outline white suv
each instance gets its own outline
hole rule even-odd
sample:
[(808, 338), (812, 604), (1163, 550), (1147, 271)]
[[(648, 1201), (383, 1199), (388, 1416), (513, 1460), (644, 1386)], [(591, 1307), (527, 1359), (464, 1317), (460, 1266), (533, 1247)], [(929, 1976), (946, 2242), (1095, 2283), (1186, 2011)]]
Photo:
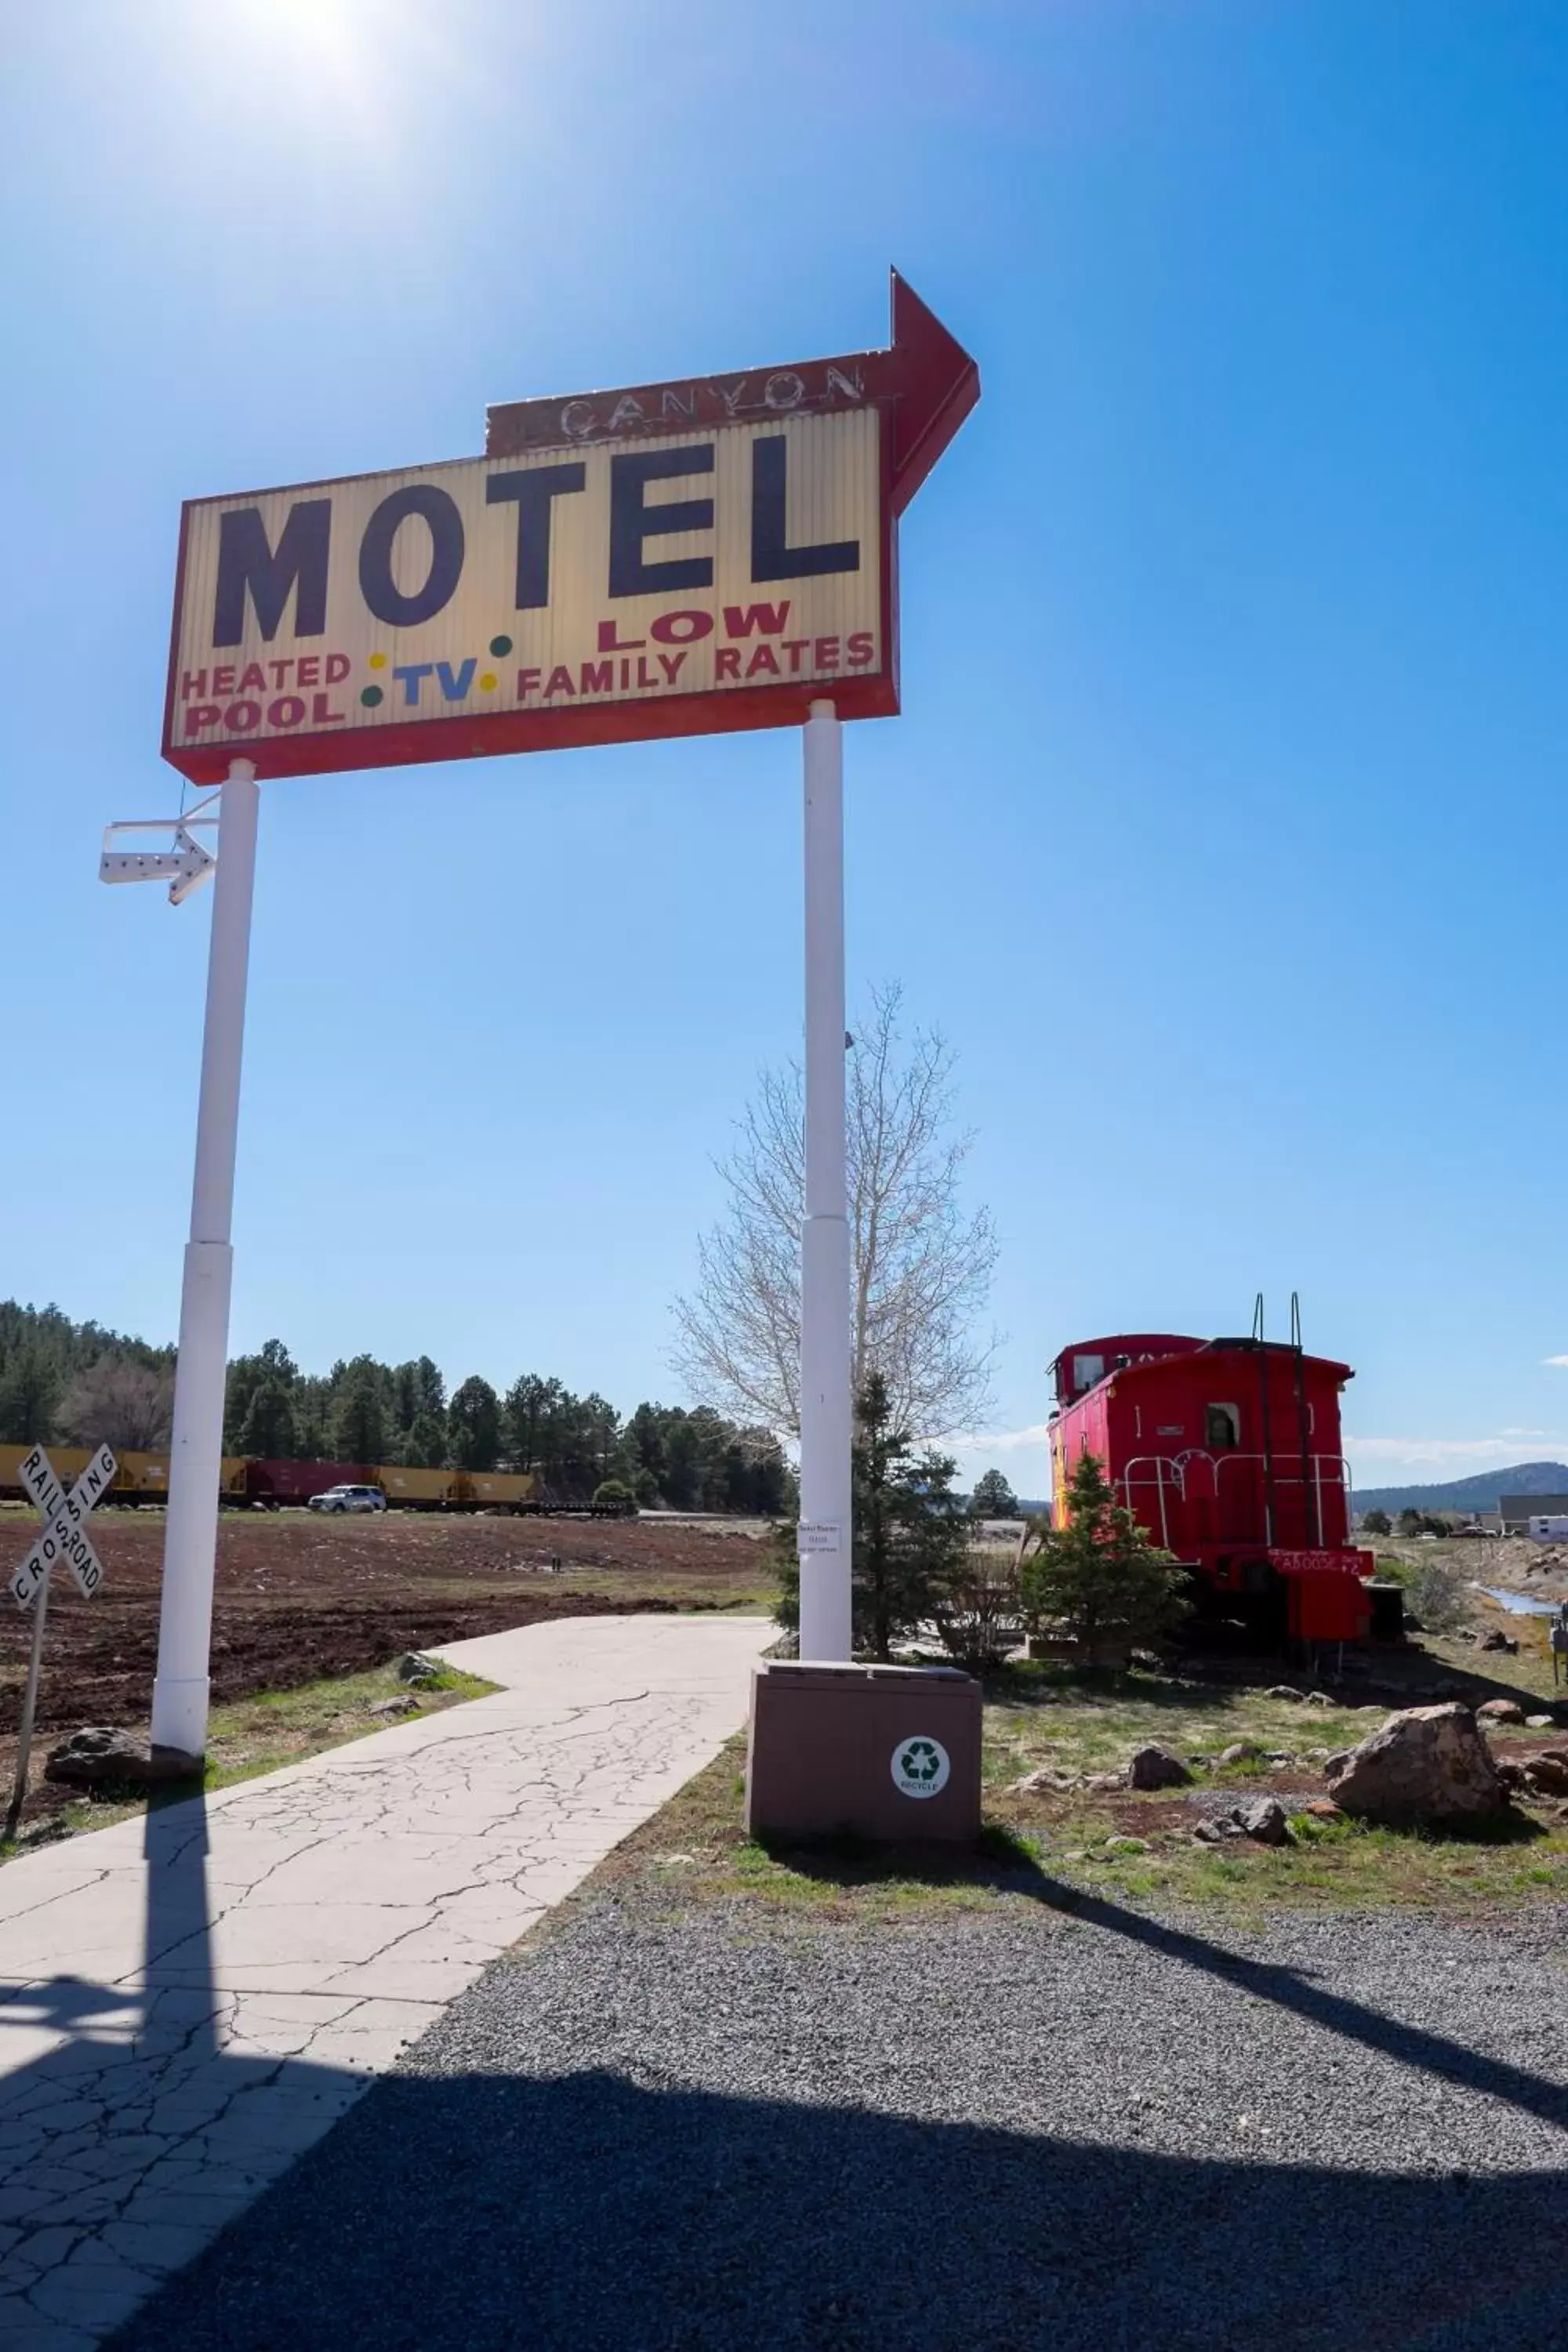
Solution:
[(309, 1508), (324, 1512), (374, 1512), (386, 1510), (386, 1498), (382, 1488), (369, 1486), (339, 1485), (309, 1498)]

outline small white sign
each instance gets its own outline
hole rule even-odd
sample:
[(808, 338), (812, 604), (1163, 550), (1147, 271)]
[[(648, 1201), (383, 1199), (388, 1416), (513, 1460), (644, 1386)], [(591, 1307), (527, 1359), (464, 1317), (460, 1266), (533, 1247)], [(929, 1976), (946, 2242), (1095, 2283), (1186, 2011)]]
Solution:
[(950, 1756), (941, 1742), (928, 1736), (917, 1735), (901, 1740), (892, 1752), (890, 1775), (899, 1792), (917, 1800), (933, 1798), (946, 1786), (951, 1771)]
[(842, 1548), (842, 1531), (840, 1523), (801, 1520), (797, 1528), (797, 1555), (802, 1556), (816, 1554), (838, 1554)]

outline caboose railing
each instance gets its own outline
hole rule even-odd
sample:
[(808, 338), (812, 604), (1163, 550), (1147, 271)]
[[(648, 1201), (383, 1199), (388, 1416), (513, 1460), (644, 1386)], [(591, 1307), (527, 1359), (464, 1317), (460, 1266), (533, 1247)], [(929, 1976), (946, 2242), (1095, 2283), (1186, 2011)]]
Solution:
[(1170, 1549), (1166, 1496), (1168, 1488), (1173, 1488), (1180, 1500), (1185, 1501), (1184, 1484), (1181, 1461), (1171, 1457), (1149, 1455), (1131, 1458), (1117, 1482), (1121, 1486), (1124, 1507), (1134, 1512), (1133, 1486), (1149, 1484), (1148, 1478), (1135, 1478), (1134, 1474), (1147, 1465), (1152, 1469), (1160, 1517), (1160, 1538), (1162, 1549)]
[[(1237, 1492), (1239, 1473), (1245, 1465), (1259, 1519), (1270, 1467), (1261, 1454), (1222, 1453), (1215, 1456), (1200, 1448), (1175, 1456), (1150, 1455), (1131, 1457), (1115, 1482), (1129, 1511), (1158, 1512), (1161, 1547), (1170, 1549), (1170, 1496), (1184, 1507), (1213, 1501), (1215, 1540), (1258, 1540), (1251, 1527), (1233, 1536), (1226, 1522), (1226, 1506), (1243, 1500)], [(1325, 1495), (1337, 1488), (1343, 1499), (1347, 1537), (1353, 1523), (1352, 1473), (1343, 1455), (1313, 1454), (1310, 1459), (1310, 1476), (1284, 1468), (1277, 1456), (1272, 1465), (1272, 1491), (1280, 1499), (1282, 1490), (1300, 1490), (1287, 1497), (1288, 1507), (1299, 1501), (1303, 1539), (1324, 1543)], [(1140, 1490), (1155, 1489), (1149, 1505), (1142, 1504)]]

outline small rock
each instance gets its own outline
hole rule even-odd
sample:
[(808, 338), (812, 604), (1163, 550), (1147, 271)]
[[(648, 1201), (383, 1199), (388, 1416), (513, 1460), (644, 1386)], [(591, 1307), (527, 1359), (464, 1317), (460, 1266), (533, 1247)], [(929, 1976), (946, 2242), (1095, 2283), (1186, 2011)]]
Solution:
[(1128, 1784), (1132, 1790), (1152, 1790), (1187, 1785), (1193, 1777), (1185, 1763), (1171, 1750), (1155, 1742), (1138, 1748), (1131, 1759), (1127, 1772)]
[(1199, 1822), (1193, 1831), (1194, 1841), (1204, 1845), (1216, 1844), (1224, 1841), (1226, 1831), (1219, 1822), (1212, 1821)]
[(419, 1701), (411, 1694), (391, 1697), (371, 1706), (367, 1711), (373, 1717), (383, 1719), (392, 1719), (404, 1717), (419, 1711)]
[(1139, 1837), (1128, 1835), (1116, 1835), (1105, 1840), (1103, 1850), (1107, 1854), (1147, 1853), (1152, 1851), (1150, 1842)]
[(1263, 1696), (1276, 1700), (1297, 1703), (1305, 1703), (1305, 1694), (1300, 1689), (1289, 1685), (1281, 1685), (1268, 1687)]
[(1244, 1833), (1253, 1841), (1274, 1846), (1285, 1845), (1292, 1842), (1292, 1833), (1283, 1808), (1277, 1798), (1262, 1797), (1237, 1809), (1234, 1816)]
[(1079, 1784), (1077, 1776), (1055, 1767), (1042, 1767), (1029, 1772), (1010, 1785), (1008, 1793), (1022, 1794), (1037, 1794), (1045, 1791), (1060, 1792), (1074, 1790)]
[(1306, 1749), (1304, 1759), (1306, 1762), (1321, 1766), (1326, 1765), (1334, 1751), (1320, 1747)]
[(49, 1752), (43, 1777), (52, 1782), (86, 1787), (112, 1783), (134, 1786), (153, 1785), (200, 1775), (201, 1760), (170, 1748), (153, 1748), (132, 1733), (119, 1727), (88, 1727), (75, 1733)]
[(1478, 1722), (1523, 1726), (1525, 1719), (1522, 1706), (1516, 1701), (1503, 1696), (1484, 1702), (1475, 1710)]
[(1568, 1796), (1568, 1759), (1556, 1755), (1542, 1754), (1524, 1760), (1521, 1769), (1526, 1784), (1536, 1794), (1560, 1797)]
[(1232, 1743), (1220, 1752), (1218, 1762), (1223, 1766), (1234, 1765), (1257, 1760), (1262, 1752), (1257, 1743), (1250, 1741), (1237, 1741)]
[(1316, 1707), (1332, 1707), (1338, 1705), (1339, 1701), (1331, 1696), (1321, 1691), (1314, 1690), (1308, 1695), (1306, 1705)]
[(1086, 1775), (1081, 1784), (1086, 1790), (1099, 1793), (1105, 1793), (1120, 1790), (1126, 1786), (1126, 1776), (1118, 1770)]
[(439, 1661), (425, 1654), (411, 1651), (400, 1656), (395, 1663), (395, 1672), (399, 1680), (412, 1685), (437, 1680), (444, 1670)]
[(1525, 1717), (1526, 1727), (1536, 1728), (1552, 1727), (1554, 1720), (1550, 1715), (1541, 1714), (1533, 1714)]
[(1508, 1636), (1497, 1629), (1488, 1633), (1481, 1640), (1479, 1645), (1482, 1651), (1505, 1653), (1509, 1654), (1518, 1654), (1520, 1645), (1517, 1638)]

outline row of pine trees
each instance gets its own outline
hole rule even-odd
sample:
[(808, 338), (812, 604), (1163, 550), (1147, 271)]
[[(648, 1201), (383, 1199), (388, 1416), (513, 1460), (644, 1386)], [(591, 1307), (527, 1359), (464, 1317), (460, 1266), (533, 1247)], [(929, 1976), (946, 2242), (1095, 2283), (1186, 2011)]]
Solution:
[[(524, 1373), (503, 1393), (476, 1374), (448, 1393), (441, 1370), (427, 1355), (392, 1366), (365, 1354), (340, 1361), (324, 1376), (303, 1372), (280, 1339), (229, 1365), (225, 1415), (225, 1451), (264, 1458), (534, 1472), (552, 1501), (585, 1502), (605, 1480), (619, 1480), (645, 1505), (780, 1517), (794, 1508), (794, 1479), (788, 1462), (772, 1432), (742, 1429), (710, 1408), (642, 1403), (625, 1420), (601, 1394), (576, 1395), (557, 1380)], [(0, 1442), (110, 1443), (118, 1449), (153, 1450), (167, 1443), (174, 1350), (154, 1348), (92, 1324), (73, 1324), (55, 1307), (39, 1310), (0, 1302)]]

